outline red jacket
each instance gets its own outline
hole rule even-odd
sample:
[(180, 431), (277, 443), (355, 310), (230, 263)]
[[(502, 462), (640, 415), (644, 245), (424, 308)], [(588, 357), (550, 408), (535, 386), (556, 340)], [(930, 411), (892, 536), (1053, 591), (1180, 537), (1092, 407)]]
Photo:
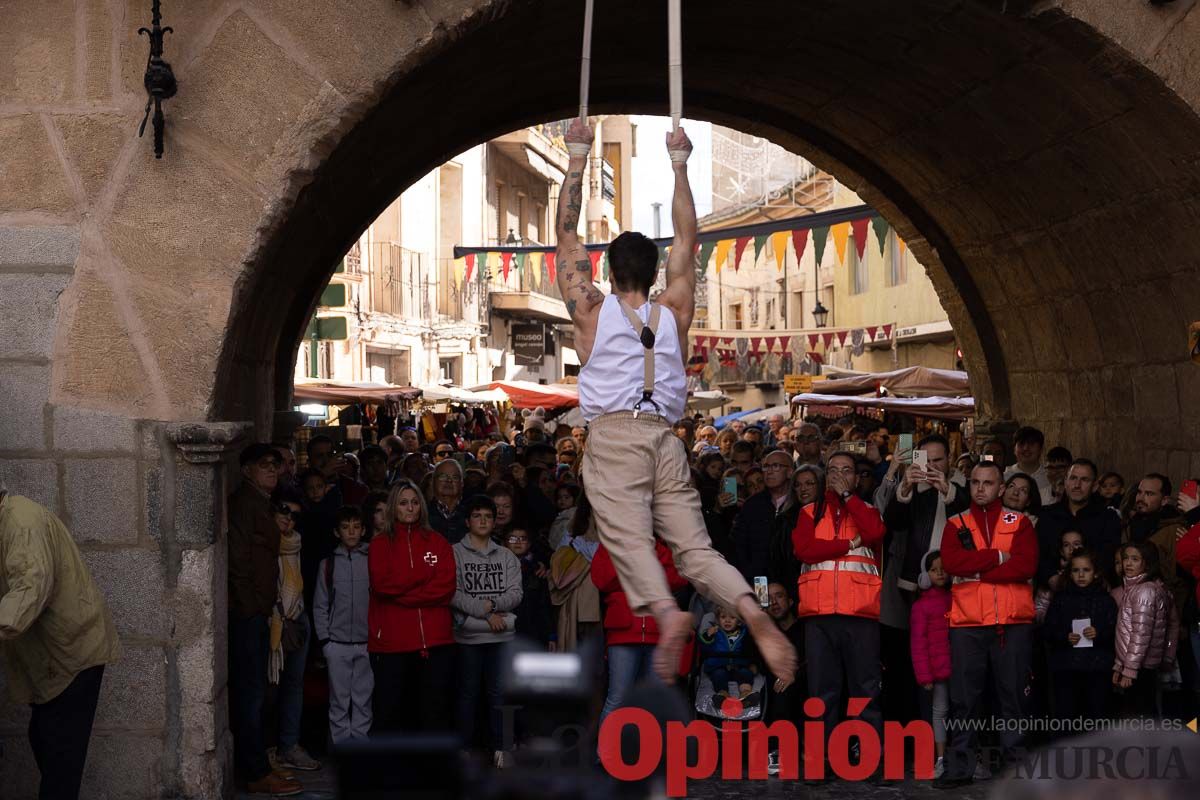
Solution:
[(1196, 589), (1196, 597), (1200, 602), (1200, 522), (1189, 528), (1186, 534), (1175, 545), (1175, 557), (1177, 565), (1189, 571), (1192, 576), (1197, 580)]
[(917, 683), (922, 685), (948, 680), (951, 675), (951, 654), (949, 640), (949, 623), (947, 618), (951, 607), (951, 595), (949, 589), (942, 587), (932, 587), (921, 593), (912, 606), (910, 622), (911, 638), (911, 658)]
[[(878, 511), (856, 496), (851, 496), (844, 504), (834, 491), (826, 491), (824, 515), (831, 515), (836, 527), (843, 514), (849, 514), (857, 526), (862, 546), (878, 551), (886, 533), (886, 528)], [(824, 561), (838, 559), (848, 555), (850, 539), (837, 539), (827, 540), (815, 538), (816, 526), (812, 515), (801, 513), (792, 535), (793, 549), (796, 557), (804, 564), (817, 564)]]
[[(634, 616), (631, 610), (608, 551), (602, 544), (597, 550), (591, 564), (591, 579), (601, 594), (605, 606), (604, 625), (607, 645), (624, 644), (657, 644), (659, 633), (653, 616)], [(689, 583), (677, 572), (669, 547), (656, 537), (655, 542), (656, 554), (664, 570), (670, 590), (674, 593), (686, 587)]]
[[(977, 574), (983, 583), (1018, 583), (1030, 581), (1036, 574), (1039, 555), (1038, 539), (1028, 518), (1024, 517), (1020, 522), (1018, 530), (1014, 536), (1009, 556), (1004, 563), (1000, 564), (1000, 551), (996, 549), (969, 550), (963, 547), (952, 524), (948, 522), (943, 534), (940, 546), (943, 568), (948, 575), (959, 577), (970, 577)], [(998, 499), (984, 509), (972, 502), (967, 513), (973, 515), (981, 528), (987, 530), (995, 530), (1003, 508)]]
[(454, 642), (450, 604), (456, 590), (456, 570), (452, 547), (443, 536), (431, 530), (397, 524), (392, 535), (378, 535), (372, 539), (369, 554), (370, 600), (368, 611), (369, 651), (396, 653), (420, 651)]

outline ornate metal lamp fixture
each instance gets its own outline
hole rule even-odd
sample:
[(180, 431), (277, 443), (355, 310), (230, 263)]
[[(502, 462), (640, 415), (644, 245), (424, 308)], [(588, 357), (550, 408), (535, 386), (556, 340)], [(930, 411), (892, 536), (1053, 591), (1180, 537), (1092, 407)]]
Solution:
[(150, 51), (144, 79), (144, 85), (148, 93), (148, 100), (144, 117), (139, 129), (139, 137), (143, 136), (152, 106), (154, 110), (153, 120), (155, 157), (161, 160), (164, 149), (164, 116), (162, 112), (162, 101), (175, 96), (177, 89), (177, 82), (170, 65), (162, 59), (164, 34), (174, 31), (171, 27), (162, 28), (161, 23), (161, 0), (153, 0), (152, 9), (152, 28), (139, 28), (139, 35), (146, 34), (150, 41)]

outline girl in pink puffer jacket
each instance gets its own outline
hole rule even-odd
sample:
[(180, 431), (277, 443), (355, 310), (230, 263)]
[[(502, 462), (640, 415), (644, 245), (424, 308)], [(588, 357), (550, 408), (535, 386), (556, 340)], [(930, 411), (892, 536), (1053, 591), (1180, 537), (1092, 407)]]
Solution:
[(1157, 717), (1158, 672), (1174, 665), (1178, 637), (1179, 619), (1171, 594), (1161, 582), (1157, 547), (1148, 542), (1137, 544), (1129, 543), (1120, 549), (1123, 584), (1111, 590), (1119, 608), (1115, 641), (1116, 657), (1113, 669), (1112, 683), (1122, 693), (1121, 710), (1124, 716)]
[(930, 722), (933, 728), (937, 758), (935, 777), (940, 775), (946, 741), (945, 721), (949, 707), (948, 683), (951, 673), (951, 655), (948, 632), (949, 628), (947, 616), (951, 607), (951, 595), (948, 585), (949, 578), (943, 570), (939, 550), (926, 553), (919, 582), (922, 592), (913, 605), (910, 618), (911, 654), (915, 677), (921, 689), (919, 697), (923, 719)]

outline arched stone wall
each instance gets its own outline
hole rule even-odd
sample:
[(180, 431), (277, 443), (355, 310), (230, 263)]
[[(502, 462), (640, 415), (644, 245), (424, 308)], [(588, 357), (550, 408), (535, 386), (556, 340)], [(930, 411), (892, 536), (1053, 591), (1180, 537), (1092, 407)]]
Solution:
[[(42, 0), (6, 8), (0, 34), (0, 403), (0, 476), (66, 518), (113, 607), (127, 656), (109, 671), (89, 764), (90, 796), (213, 796), (230, 787), (225, 702), (223, 466), (249, 420), (263, 436), (272, 411), (285, 406), (295, 344), (330, 267), (355, 235), (410, 181), (475, 142), (527, 123), (574, 113), (581, 3), (531, 0), (164, 0), (168, 56), (180, 78), (180, 96), (168, 102), (167, 154), (158, 162), (136, 132), (145, 99), (141, 86), (149, 3), (142, 0)], [(941, 0), (826, 2), (689, 0), (685, 18), (685, 103), (689, 114), (765, 134), (828, 168), (886, 214), (927, 267), (959, 335), (985, 417), (1040, 424), (1049, 437), (1129, 472), (1164, 467), (1173, 477), (1200, 473), (1199, 369), (1185, 360), (1184, 326), (1200, 307), (1200, 269), (1191, 234), (1200, 218), (1200, 17), (1195, 0), (1149, 3)], [(597, 111), (665, 111), (665, 13), (659, 3), (604, 0), (597, 17), (592, 107)], [(24, 711), (0, 703), (4, 796), (29, 797), (34, 773), (23, 741)]]

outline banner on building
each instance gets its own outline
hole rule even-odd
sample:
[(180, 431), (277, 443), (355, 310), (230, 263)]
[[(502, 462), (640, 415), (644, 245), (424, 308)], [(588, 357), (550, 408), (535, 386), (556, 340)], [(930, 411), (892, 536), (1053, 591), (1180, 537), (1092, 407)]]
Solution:
[(793, 395), (803, 393), (808, 393), (812, 391), (813, 375), (797, 374), (787, 374), (784, 380), (784, 390), (786, 394)]
[(541, 323), (520, 323), (512, 325), (511, 330), (513, 350), (516, 364), (520, 366), (541, 365), (545, 351), (545, 326)]

